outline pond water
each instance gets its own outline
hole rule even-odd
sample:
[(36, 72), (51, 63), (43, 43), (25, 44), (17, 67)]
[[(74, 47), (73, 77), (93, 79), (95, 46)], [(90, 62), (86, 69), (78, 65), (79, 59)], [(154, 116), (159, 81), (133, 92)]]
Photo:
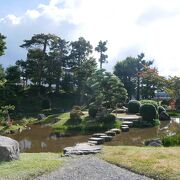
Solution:
[[(52, 133), (52, 129), (50, 127), (37, 125), (32, 125), (27, 129), (18, 134), (12, 134), (8, 136), (18, 141), (20, 145), (20, 148), (21, 152), (59, 152), (63, 150), (63, 148), (74, 145), (81, 142), (87, 142), (90, 137), (90, 135), (75, 135), (68, 137), (58, 137), (54, 135), (50, 134)], [(165, 133), (166, 134), (170, 133), (169, 129), (172, 125), (173, 129), (174, 127), (179, 130), (179, 123), (180, 119), (178, 117), (177, 119), (173, 119), (170, 123), (170, 121), (162, 121), (160, 126), (159, 127), (147, 128), (130, 128), (130, 131), (128, 132), (121, 133), (115, 137), (113, 139), (111, 142), (106, 143), (106, 145), (128, 145), (143, 146), (143, 141), (147, 139), (155, 138), (159, 137)]]

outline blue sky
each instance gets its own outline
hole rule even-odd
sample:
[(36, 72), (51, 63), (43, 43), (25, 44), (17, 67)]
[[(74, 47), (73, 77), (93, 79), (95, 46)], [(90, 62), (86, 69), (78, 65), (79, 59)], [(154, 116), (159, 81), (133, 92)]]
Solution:
[(22, 44), (24, 39), (30, 39), (33, 34), (42, 33), (53, 33), (68, 40), (75, 40), (82, 36), (91, 42), (95, 47), (100, 40), (108, 40), (108, 59), (109, 63), (104, 66), (107, 70), (111, 71), (118, 60), (122, 60), (128, 56), (135, 56), (139, 53), (144, 52), (146, 56), (146, 59), (154, 59), (155, 64), (158, 68), (161, 75), (175, 75), (180, 76), (180, 57), (179, 53), (180, 31), (180, 4), (179, 0), (125, 0), (43, 0), (0, 0), (1, 4), (0, 9), (0, 32), (6, 36), (7, 36), (7, 47), (6, 54), (0, 57), (0, 61), (3, 65), (8, 66), (15, 63), (16, 60), (26, 58), (26, 51), (18, 46)]

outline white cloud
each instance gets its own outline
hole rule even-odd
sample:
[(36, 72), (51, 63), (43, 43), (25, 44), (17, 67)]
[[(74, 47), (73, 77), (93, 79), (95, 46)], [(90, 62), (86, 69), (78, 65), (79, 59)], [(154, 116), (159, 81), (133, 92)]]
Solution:
[(31, 19), (35, 19), (39, 18), (41, 14), (40, 13), (39, 11), (35, 10), (27, 10), (25, 15), (31, 18)]
[(155, 63), (158, 67), (161, 74), (165, 75), (169, 74), (174, 75), (180, 75), (180, 68), (179, 53), (179, 46), (180, 38), (179, 34), (180, 30), (180, 0), (135, 0), (88, 0), (50, 0), (48, 4), (39, 4), (36, 9), (25, 10), (25, 14), (20, 17), (13, 15), (9, 15), (1, 19), (0, 22), (10, 22), (13, 24), (17, 24), (24, 23), (25, 27), (31, 19), (36, 20), (40, 23), (40, 27), (42, 23), (42, 17), (46, 21), (50, 30), (57, 27), (63, 27), (64, 23), (69, 23), (76, 27), (76, 29), (71, 29), (71, 34), (67, 34), (68, 38), (70, 36), (73, 40), (78, 38), (79, 36), (83, 36), (90, 41), (95, 46), (99, 40), (108, 40), (108, 46), (109, 64), (104, 66), (108, 69), (112, 69), (117, 60), (121, 60), (127, 56), (135, 56), (143, 51), (148, 59), (155, 59)]
[(21, 23), (22, 17), (19, 17), (13, 14), (10, 14), (5, 17), (0, 19), (0, 22), (6, 23), (6, 22), (10, 23), (9, 22), (14, 25), (17, 25)]

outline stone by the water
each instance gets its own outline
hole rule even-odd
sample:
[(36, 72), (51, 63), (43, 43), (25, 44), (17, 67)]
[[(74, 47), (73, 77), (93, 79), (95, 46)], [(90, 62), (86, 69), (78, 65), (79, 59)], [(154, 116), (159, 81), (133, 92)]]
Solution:
[(129, 127), (133, 127), (133, 122), (131, 121), (124, 121), (123, 120), (122, 125), (128, 125)]
[(121, 127), (122, 132), (128, 132), (129, 131), (129, 127)]
[(20, 152), (19, 147), (19, 143), (16, 141), (8, 137), (2, 136), (0, 136), (0, 161), (5, 161), (18, 160), (19, 158), (19, 154)]
[(115, 132), (111, 131), (106, 131), (105, 134), (109, 136), (115, 136), (117, 134)]
[(39, 119), (37, 120), (41, 120), (46, 118), (47, 117), (43, 114), (38, 114), (37, 118)]
[(91, 141), (97, 141), (98, 143), (99, 144), (103, 144), (105, 140), (102, 138), (98, 138), (92, 137), (88, 139)]
[(80, 143), (75, 146), (73, 147), (68, 147), (64, 148), (64, 152), (63, 150), (65, 156), (74, 155), (84, 155), (91, 154), (95, 154), (100, 152), (102, 148), (100, 145), (93, 145), (89, 143)]
[(152, 139), (150, 140), (146, 140), (144, 144), (147, 146), (152, 146), (157, 147), (162, 146), (162, 141), (159, 139)]
[(116, 134), (120, 134), (121, 130), (116, 128), (109, 130), (112, 131), (116, 133)]
[(100, 138), (102, 138), (106, 141), (104, 142), (108, 142), (112, 140), (114, 138), (111, 136), (104, 135), (106, 136), (100, 136)]
[(94, 137), (106, 136), (106, 134), (104, 133), (96, 133), (91, 136)]

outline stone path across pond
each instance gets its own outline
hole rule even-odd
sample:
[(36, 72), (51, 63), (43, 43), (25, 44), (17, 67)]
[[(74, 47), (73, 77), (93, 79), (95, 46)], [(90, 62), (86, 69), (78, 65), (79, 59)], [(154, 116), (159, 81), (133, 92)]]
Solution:
[(140, 175), (134, 173), (119, 167), (111, 164), (103, 160), (102, 160), (95, 156), (85, 155), (87, 156), (81, 156), (73, 158), (69, 160), (61, 167), (57, 170), (53, 172), (48, 175), (44, 175), (35, 179), (36, 180), (151, 180), (150, 178)]

